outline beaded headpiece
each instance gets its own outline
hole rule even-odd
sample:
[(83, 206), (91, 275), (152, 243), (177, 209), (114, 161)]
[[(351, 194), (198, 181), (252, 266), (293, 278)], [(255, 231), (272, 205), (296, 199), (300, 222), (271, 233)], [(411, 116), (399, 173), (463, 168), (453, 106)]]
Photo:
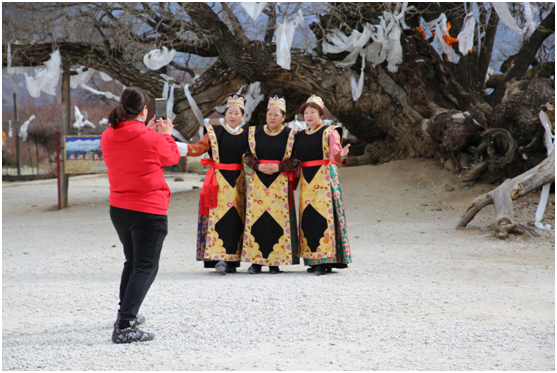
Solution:
[(305, 102), (308, 103), (314, 103), (321, 107), (322, 108), (324, 108), (324, 103), (322, 99), (318, 96), (317, 95), (313, 95)]
[(228, 108), (232, 106), (236, 106), (242, 109), (244, 109), (244, 98), (241, 96), (235, 94), (235, 95), (228, 96), (227, 101), (226, 108)]
[(285, 112), (286, 112), (286, 103), (284, 98), (279, 97), (275, 95), (269, 98), (267, 110), (271, 108), (277, 108)]

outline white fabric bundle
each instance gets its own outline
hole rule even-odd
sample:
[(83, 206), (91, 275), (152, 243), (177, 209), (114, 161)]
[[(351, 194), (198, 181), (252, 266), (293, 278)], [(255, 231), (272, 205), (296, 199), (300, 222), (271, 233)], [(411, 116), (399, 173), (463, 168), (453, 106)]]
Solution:
[(292, 44), (294, 36), (295, 30), (298, 26), (302, 24), (304, 18), (301, 10), (299, 10), (298, 15), (293, 21), (286, 21), (286, 20), (279, 24), (276, 33), (276, 44), (277, 48), (276, 52), (277, 58), (277, 64), (283, 68), (283, 69), (290, 70), (291, 60), (291, 55), (290, 51)]
[(104, 126), (109, 124), (109, 120), (107, 118), (103, 118), (99, 123), (99, 126)]
[(457, 37), (459, 40), (459, 51), (462, 55), (466, 56), (469, 52), (469, 50), (473, 49), (474, 43), (475, 29), (476, 21), (474, 15), (470, 12), (465, 18), (463, 27), (461, 31)]
[(241, 5), (249, 16), (254, 20), (256, 20), (262, 12), (266, 6), (267, 2), (240, 2)]
[(75, 75), (71, 75), (70, 78), (70, 87), (74, 89), (78, 88), (81, 84), (85, 84), (90, 81), (91, 78), (93, 74), (94, 70), (88, 68), (86, 71), (84, 67), (81, 67), (77, 69), (77, 74)]
[(106, 92), (95, 90), (95, 89), (84, 84), (80, 84), (80, 87), (89, 91), (94, 94), (99, 95), (105, 96), (106, 98), (114, 100), (119, 102), (120, 101), (120, 97), (110, 92), (104, 91)]
[(35, 98), (39, 97), (41, 92), (51, 95), (56, 95), (55, 89), (60, 77), (61, 56), (59, 50), (52, 53), (50, 59), (45, 62), (46, 68), (42, 69), (34, 78), (25, 73), (26, 88), (31, 96)]
[(28, 134), (28, 130), (31, 120), (32, 122), (35, 118), (35, 115), (32, 115), (27, 121), (23, 123), (23, 124), (20, 128), (19, 137), (21, 137), (23, 142), (24, 142), (27, 140)]
[(91, 122), (87, 120), (84, 120), (84, 117), (77, 106), (75, 106), (74, 109), (75, 118), (75, 122), (73, 123), (73, 127), (79, 129), (80, 129), (86, 126), (90, 126), (91, 128), (95, 128), (96, 126)]
[(260, 102), (264, 100), (264, 95), (260, 89), (260, 82), (256, 82), (249, 85), (248, 91), (245, 96), (244, 109), (245, 113), (245, 117), (240, 126), (242, 126), (250, 121), (252, 113)]
[(173, 49), (169, 51), (168, 48), (163, 46), (162, 51), (158, 49), (155, 49), (146, 54), (143, 61), (148, 68), (152, 70), (157, 70), (164, 66), (168, 65), (173, 59), (177, 51)]
[[(551, 230), (551, 224), (544, 225), (541, 221), (545, 212), (546, 207), (549, 195), (550, 189), (551, 184), (547, 184), (542, 187), (542, 191), (539, 204), (535, 216), (535, 225), (538, 229), (547, 230)], [(555, 137), (552, 133), (551, 126), (551, 121), (546, 112), (540, 111), (539, 116), (541, 122), (544, 128), (545, 132), (544, 139), (547, 152), (548, 157), (553, 151), (555, 145), (554, 141)]]

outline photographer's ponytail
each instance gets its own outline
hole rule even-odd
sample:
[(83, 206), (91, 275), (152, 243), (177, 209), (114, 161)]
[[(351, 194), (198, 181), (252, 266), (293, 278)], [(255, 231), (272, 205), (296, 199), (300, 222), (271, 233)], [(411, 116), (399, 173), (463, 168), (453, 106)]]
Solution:
[(109, 122), (115, 130), (119, 123), (126, 120), (132, 120), (138, 117), (138, 116), (147, 104), (149, 99), (146, 93), (141, 89), (133, 87), (129, 87), (124, 90), (120, 99), (120, 102), (117, 106), (113, 108), (108, 117)]

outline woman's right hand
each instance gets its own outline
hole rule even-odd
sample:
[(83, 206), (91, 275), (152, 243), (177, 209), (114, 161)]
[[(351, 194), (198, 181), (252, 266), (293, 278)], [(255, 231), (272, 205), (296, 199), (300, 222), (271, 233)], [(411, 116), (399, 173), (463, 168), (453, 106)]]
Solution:
[(165, 134), (171, 135), (173, 130), (173, 126), (172, 122), (168, 119), (160, 119), (156, 122), (158, 122), (158, 129), (160, 133)]

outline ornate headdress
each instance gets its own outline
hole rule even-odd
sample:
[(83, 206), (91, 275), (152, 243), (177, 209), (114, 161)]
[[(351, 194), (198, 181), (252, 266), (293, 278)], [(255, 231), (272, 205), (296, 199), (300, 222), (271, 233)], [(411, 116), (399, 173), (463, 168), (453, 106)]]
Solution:
[(324, 103), (322, 99), (318, 96), (317, 95), (313, 95), (305, 102), (308, 103), (314, 103), (321, 107), (322, 108), (324, 108)]
[(226, 106), (226, 108), (228, 108), (232, 106), (236, 106), (242, 109), (244, 109), (244, 97), (236, 94), (234, 95), (232, 95), (228, 96)]
[(286, 112), (286, 103), (284, 98), (279, 97), (275, 95), (269, 98), (267, 110), (271, 108), (277, 108), (285, 112)]

